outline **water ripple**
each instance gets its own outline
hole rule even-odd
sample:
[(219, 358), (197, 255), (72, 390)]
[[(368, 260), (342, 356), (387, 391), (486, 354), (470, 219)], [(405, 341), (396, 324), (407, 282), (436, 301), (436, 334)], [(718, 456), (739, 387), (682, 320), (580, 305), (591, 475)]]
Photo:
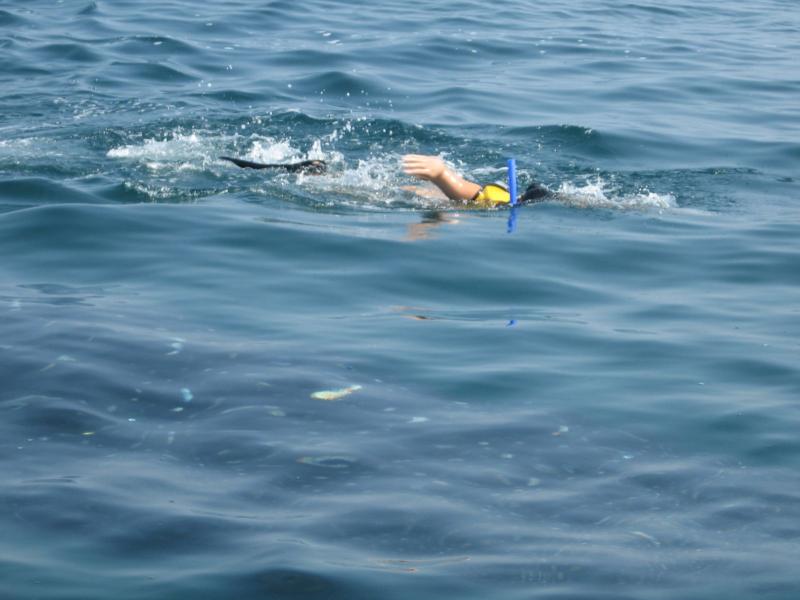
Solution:
[[(451, 0), (431, 6), (400, 1), (337, 3), (321, 0), (191, 5), (184, 1), (0, 2), (0, 273), (0, 530), (0, 596), (12, 598), (196, 598), (580, 598), (727, 597), (795, 599), (799, 505), (798, 269), (797, 12), (788, 0), (757, 0), (746, 5), (573, 0), (556, 6), (518, 2), (492, 7), (474, 0)], [(515, 209), (512, 233), (507, 209), (481, 210), (415, 193), (399, 162), (404, 153), (437, 154), (467, 177), (481, 183), (506, 180), (506, 158), (516, 157), (521, 187), (535, 180), (555, 192), (548, 201)], [(266, 162), (327, 160), (325, 176), (244, 170), (218, 158), (224, 154)]]

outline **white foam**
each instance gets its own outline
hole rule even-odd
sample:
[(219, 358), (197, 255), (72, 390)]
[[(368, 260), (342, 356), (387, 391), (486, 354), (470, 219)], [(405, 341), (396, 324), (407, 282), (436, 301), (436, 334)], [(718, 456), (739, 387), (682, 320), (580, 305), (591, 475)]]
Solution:
[(175, 172), (206, 169), (210, 163), (218, 160), (219, 155), (230, 153), (225, 147), (242, 146), (242, 142), (249, 142), (249, 148), (239, 156), (245, 159), (257, 162), (273, 163), (298, 161), (308, 159), (341, 160), (341, 156), (334, 152), (327, 155), (322, 149), (322, 141), (315, 140), (307, 153), (295, 146), (287, 139), (280, 139), (253, 134), (247, 138), (239, 135), (210, 135), (202, 131), (195, 131), (188, 133), (173, 131), (160, 138), (145, 139), (139, 143), (123, 145), (108, 150), (107, 157), (139, 162), (152, 171), (162, 172), (167, 171)]
[(558, 200), (570, 206), (582, 208), (606, 208), (624, 210), (668, 209), (676, 207), (674, 195), (668, 194), (660, 194), (644, 189), (631, 193), (616, 194), (616, 190), (601, 178), (597, 178), (580, 185), (569, 182), (563, 182), (555, 193)]
[[(404, 186), (425, 185), (402, 174), (401, 155), (395, 153), (375, 154), (353, 162), (331, 148), (339, 138), (352, 133), (354, 124), (348, 120), (337, 123), (338, 128), (302, 147), (289, 138), (277, 138), (255, 134), (243, 135), (237, 133), (222, 135), (206, 130), (183, 131), (177, 129), (160, 137), (140, 139), (135, 143), (123, 145), (107, 150), (108, 157), (137, 163), (162, 178), (147, 185), (139, 182), (140, 191), (155, 199), (169, 197), (168, 188), (175, 194), (176, 176), (187, 172), (223, 169), (219, 155), (232, 154), (251, 161), (267, 163), (297, 162), (303, 160), (325, 160), (331, 168), (322, 176), (277, 174), (279, 182), (290, 182), (330, 205), (345, 205), (366, 208), (402, 207), (424, 209), (457, 208), (442, 197), (419, 195), (403, 190)], [(569, 206), (581, 208), (601, 208), (619, 210), (662, 210), (676, 207), (672, 194), (660, 194), (644, 189), (633, 192), (619, 192), (615, 186), (599, 177), (581, 183), (563, 182), (555, 192), (555, 200)], [(472, 170), (472, 176), (484, 181), (505, 179), (505, 168), (480, 167)], [(459, 172), (461, 165), (448, 161), (449, 165)]]
[(28, 158), (38, 156), (45, 154), (48, 150), (52, 150), (52, 143), (43, 138), (38, 138), (33, 137), (29, 138), (20, 138), (8, 140), (0, 140), (0, 156), (14, 158)]
[(121, 158), (139, 160), (144, 160), (149, 162), (162, 161), (170, 162), (183, 161), (206, 154), (212, 150), (212, 144), (207, 140), (202, 138), (196, 133), (185, 134), (177, 132), (173, 132), (170, 137), (166, 137), (162, 139), (146, 139), (140, 144), (131, 144), (110, 149), (106, 155), (111, 158)]
[[(333, 171), (321, 176), (299, 175), (297, 183), (319, 195), (337, 195), (337, 203), (364, 208), (383, 208), (398, 205), (408, 207), (430, 208), (442, 207), (443, 201), (403, 192), (402, 187), (411, 183), (402, 174), (399, 155), (390, 154), (360, 159), (354, 165), (345, 163), (343, 155), (337, 153), (330, 153), (324, 157), (329, 163), (334, 165)], [(334, 168), (338, 164), (347, 165), (340, 171)]]
[(288, 140), (276, 140), (272, 138), (255, 139), (252, 143), (244, 158), (251, 161), (267, 163), (282, 162), (289, 162), (299, 160), (300, 152), (295, 148), (291, 144)]

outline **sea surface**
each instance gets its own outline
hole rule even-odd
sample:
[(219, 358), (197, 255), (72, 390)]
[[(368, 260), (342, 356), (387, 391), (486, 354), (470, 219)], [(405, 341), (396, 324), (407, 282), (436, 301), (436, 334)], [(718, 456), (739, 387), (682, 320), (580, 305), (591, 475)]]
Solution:
[[(640, 0), (378, 1), (0, 0), (0, 599), (5, 600), (444, 600), (796, 600), (800, 595), (800, 15), (796, 0)], [(516, 157), (521, 187), (535, 179), (554, 191), (549, 201), (513, 210), (479, 210), (415, 193), (399, 165), (405, 153), (438, 154), (466, 176), (484, 183), (506, 178), (506, 158)], [(237, 169), (220, 155), (271, 162), (324, 158), (332, 167), (323, 177)]]

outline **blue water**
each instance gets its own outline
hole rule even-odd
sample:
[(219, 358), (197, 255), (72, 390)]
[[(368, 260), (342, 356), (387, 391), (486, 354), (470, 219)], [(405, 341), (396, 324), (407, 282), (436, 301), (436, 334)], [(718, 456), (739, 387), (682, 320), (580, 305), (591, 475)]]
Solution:
[[(0, 598), (37, 600), (306, 599), (797, 599), (800, 531), (800, 102), (800, 15), (795, 1), (699, 2), (599, 1), (531, 2), (251, 2), (0, 0)], [(516, 156), (521, 186), (535, 178), (556, 192), (549, 202), (519, 208), (510, 235), (506, 210), (476, 210), (412, 193), (398, 163), (409, 152), (439, 154), (468, 177), (485, 182), (504, 178), (506, 157)], [(239, 170), (219, 155), (270, 161), (324, 158), (332, 170), (319, 177)]]

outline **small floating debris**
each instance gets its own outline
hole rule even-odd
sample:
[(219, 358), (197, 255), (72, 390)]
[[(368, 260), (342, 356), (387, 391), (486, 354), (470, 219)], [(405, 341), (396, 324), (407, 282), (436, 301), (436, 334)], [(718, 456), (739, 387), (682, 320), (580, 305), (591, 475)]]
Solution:
[(55, 361), (46, 366), (39, 371), (44, 372), (53, 368), (59, 363), (68, 362), (77, 362), (76, 358), (66, 355), (60, 355)]
[(180, 392), (182, 398), (184, 402), (188, 403), (192, 401), (194, 397), (190, 389), (186, 388), (181, 388)]
[(470, 560), (470, 556), (454, 556), (452, 557), (447, 557), (431, 559), (416, 559), (412, 560), (402, 559), (371, 559), (371, 562), (375, 563), (379, 568), (408, 573), (414, 573), (418, 572), (425, 567), (433, 567), (456, 563), (465, 562)]
[(182, 338), (171, 338), (172, 342), (169, 346), (173, 349), (167, 353), (168, 356), (175, 355), (179, 353), (183, 350), (184, 344), (186, 340)]
[(561, 425), (558, 430), (553, 432), (552, 435), (555, 436), (560, 436), (565, 433), (569, 432), (569, 427), (564, 425)]
[(381, 567), (408, 573), (414, 573), (418, 572), (418, 568), (409, 560), (393, 559), (388, 559), (384, 560), (378, 560), (376, 561)]
[(424, 314), (424, 312), (430, 310), (425, 308), (409, 306), (391, 306), (390, 310), (397, 313), (401, 313), (401, 317), (414, 320), (423, 321), (436, 319), (437, 318)]
[(645, 540), (649, 542), (655, 546), (660, 546), (661, 542), (654, 537), (644, 532), (640, 531), (631, 531), (630, 534), (636, 536)]
[(313, 399), (323, 401), (337, 401), (350, 394), (363, 388), (360, 384), (347, 387), (336, 390), (323, 390), (312, 393), (310, 397)]
[(354, 462), (352, 459), (344, 456), (321, 456), (317, 457), (307, 456), (297, 458), (298, 463), (333, 469), (344, 469), (353, 466)]

